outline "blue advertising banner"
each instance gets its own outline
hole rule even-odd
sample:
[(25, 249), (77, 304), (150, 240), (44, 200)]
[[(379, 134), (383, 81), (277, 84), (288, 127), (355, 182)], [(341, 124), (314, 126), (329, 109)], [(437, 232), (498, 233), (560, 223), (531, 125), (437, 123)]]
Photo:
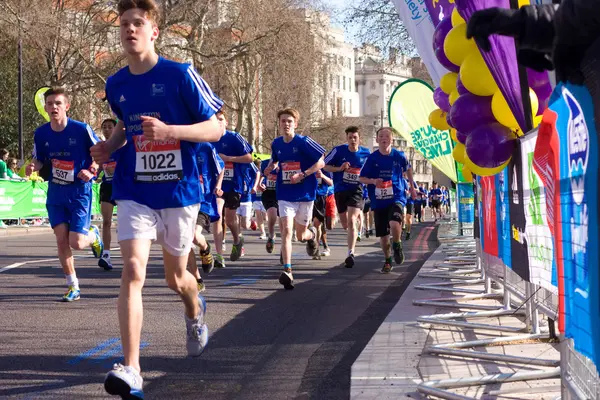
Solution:
[(499, 252), (499, 257), (507, 267), (512, 268), (511, 245), (511, 229), (510, 220), (509, 183), (508, 173), (509, 169), (507, 166), (503, 171), (496, 175), (496, 186), (497, 194), (496, 198), (497, 206), (497, 216), (498, 220), (497, 224), (499, 232), (498, 236)]
[(465, 223), (474, 223), (474, 198), (473, 183), (457, 183), (458, 197), (458, 222)]

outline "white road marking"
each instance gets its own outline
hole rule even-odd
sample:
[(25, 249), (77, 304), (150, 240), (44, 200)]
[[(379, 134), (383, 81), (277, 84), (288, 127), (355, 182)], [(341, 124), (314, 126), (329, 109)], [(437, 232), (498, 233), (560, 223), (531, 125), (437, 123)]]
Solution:
[[(17, 268), (21, 266), (26, 265), (46, 262), (59, 261), (59, 259), (57, 258), (50, 258), (48, 259), (34, 260), (16, 263), (11, 264), (7, 266), (0, 268), (0, 273), (13, 269)], [(92, 255), (75, 255), (74, 258), (96, 258)], [(119, 248), (114, 248), (110, 251), (115, 251), (120, 250)], [(111, 256), (111, 258), (119, 258), (116, 256)]]

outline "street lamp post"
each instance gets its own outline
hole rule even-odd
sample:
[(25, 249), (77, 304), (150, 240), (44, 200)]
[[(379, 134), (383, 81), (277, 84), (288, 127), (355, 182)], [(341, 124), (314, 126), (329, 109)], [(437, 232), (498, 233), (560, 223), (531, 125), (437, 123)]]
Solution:
[(19, 158), (23, 163), (24, 159), (24, 154), (23, 131), (23, 78), (22, 55), (22, 42), (20, 24), (19, 20), (18, 45), (18, 110), (18, 133), (19, 137), (18, 144)]

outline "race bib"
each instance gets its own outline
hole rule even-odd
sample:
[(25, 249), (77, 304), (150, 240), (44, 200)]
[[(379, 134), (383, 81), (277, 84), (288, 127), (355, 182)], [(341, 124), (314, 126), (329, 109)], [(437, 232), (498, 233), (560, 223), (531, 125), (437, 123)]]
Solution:
[(344, 183), (357, 184), (359, 183), (360, 168), (348, 168), (348, 169), (344, 171), (343, 178)]
[(225, 163), (224, 174), (224, 178), (222, 179), (230, 181), (233, 180), (234, 174), (234, 166), (233, 162), (227, 162)]
[(282, 178), (284, 184), (291, 184), (291, 177), (296, 174), (300, 174), (301, 173), (301, 169), (300, 162), (285, 162), (283, 163), (282, 164)]
[(104, 177), (104, 182), (108, 182), (112, 181), (117, 163), (113, 161), (113, 162), (104, 163), (103, 165)]
[(267, 189), (270, 190), (275, 190), (277, 181), (277, 175), (269, 174), (267, 178), (266, 185)]
[(136, 154), (136, 159), (134, 180), (138, 182), (151, 183), (155, 183), (177, 181), (183, 178), (182, 158), (181, 154), (180, 141), (175, 139), (161, 140), (146, 140), (143, 135), (136, 135), (134, 139)]
[(52, 182), (58, 184), (65, 185), (74, 183), (74, 177), (75, 179), (74, 170), (74, 161), (68, 161), (60, 160), (52, 159), (52, 170), (53, 178)]
[(381, 200), (392, 199), (394, 194), (393, 189), (392, 181), (385, 181), (376, 185), (375, 194), (377, 200)]

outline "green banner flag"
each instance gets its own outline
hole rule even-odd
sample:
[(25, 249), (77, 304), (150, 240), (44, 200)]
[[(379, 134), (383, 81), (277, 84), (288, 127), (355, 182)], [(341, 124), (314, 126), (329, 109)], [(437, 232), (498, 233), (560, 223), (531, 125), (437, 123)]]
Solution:
[[(35, 217), (47, 217), (46, 201), (48, 186), (48, 182), (22, 182), (6, 180), (0, 180), (0, 219), (13, 219)], [(99, 184), (94, 183), (92, 187), (92, 215), (100, 215), (99, 194)]]
[(429, 116), (431, 112), (438, 108), (435, 104), (433, 98), (433, 89), (425, 82), (415, 79), (409, 79), (398, 86), (394, 91), (389, 101), (388, 108), (389, 125), (399, 131), (401, 135), (405, 139), (433, 165), (453, 181), (457, 182), (456, 164), (452, 156), (453, 145), (449, 131), (441, 131), (432, 127), (429, 122)]
[(36, 107), (36, 108), (42, 117), (48, 122), (50, 121), (50, 118), (44, 107), (45, 105), (45, 100), (44, 96), (45, 92), (49, 90), (51, 88), (47, 87), (43, 87), (39, 89), (38, 89), (35, 95), (34, 100)]

